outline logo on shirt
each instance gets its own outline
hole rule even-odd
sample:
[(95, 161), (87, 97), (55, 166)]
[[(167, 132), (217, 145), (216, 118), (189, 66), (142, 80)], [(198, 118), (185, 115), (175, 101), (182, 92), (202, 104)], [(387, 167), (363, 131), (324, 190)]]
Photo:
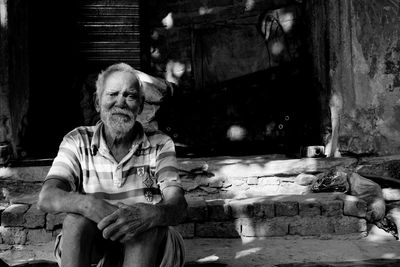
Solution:
[(137, 170), (137, 175), (142, 177), (143, 176), (145, 175), (145, 168), (143, 167), (138, 167)]

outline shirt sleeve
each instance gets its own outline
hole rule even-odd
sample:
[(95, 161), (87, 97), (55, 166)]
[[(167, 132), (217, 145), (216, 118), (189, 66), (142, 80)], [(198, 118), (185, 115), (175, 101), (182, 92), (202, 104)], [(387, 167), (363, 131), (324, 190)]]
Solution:
[(165, 187), (173, 186), (182, 187), (178, 171), (175, 148), (173, 141), (169, 138), (161, 148), (157, 154), (156, 163), (156, 172), (157, 182), (162, 192)]
[(72, 136), (66, 135), (60, 145), (58, 153), (56, 157), (53, 162), (45, 181), (52, 179), (57, 179), (62, 181), (68, 184), (72, 191), (77, 191), (79, 183), (79, 179), (81, 171), (79, 160), (78, 147), (75, 141)]

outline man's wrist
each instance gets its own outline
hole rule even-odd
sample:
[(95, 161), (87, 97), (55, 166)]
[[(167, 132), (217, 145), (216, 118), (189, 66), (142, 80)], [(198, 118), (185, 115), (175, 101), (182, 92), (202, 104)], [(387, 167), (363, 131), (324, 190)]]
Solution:
[(86, 195), (78, 194), (76, 194), (77, 206), (77, 213), (78, 213), (86, 217), (90, 212), (92, 205), (93, 201), (97, 200), (94, 197)]

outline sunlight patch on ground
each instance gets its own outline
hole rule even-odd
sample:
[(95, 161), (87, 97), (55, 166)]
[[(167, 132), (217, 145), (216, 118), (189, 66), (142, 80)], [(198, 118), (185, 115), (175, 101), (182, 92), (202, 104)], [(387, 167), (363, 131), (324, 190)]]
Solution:
[(214, 254), (214, 255), (207, 256), (203, 258), (197, 260), (196, 262), (202, 263), (209, 262), (213, 262), (218, 261), (219, 257), (218, 256)]
[(162, 24), (167, 28), (165, 29), (170, 29), (172, 28), (174, 23), (172, 14), (171, 12), (167, 14), (167, 16), (162, 19)]
[(387, 259), (392, 259), (398, 257), (395, 253), (386, 253), (382, 255), (382, 258)]
[(236, 259), (243, 257), (248, 256), (257, 252), (261, 250), (263, 248), (259, 247), (254, 247), (256, 248), (252, 248), (240, 251), (236, 253), (235, 258)]

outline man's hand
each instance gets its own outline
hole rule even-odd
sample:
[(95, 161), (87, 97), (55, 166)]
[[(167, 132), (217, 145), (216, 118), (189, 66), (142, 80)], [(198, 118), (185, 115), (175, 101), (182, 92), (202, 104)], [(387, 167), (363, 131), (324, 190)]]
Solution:
[(118, 205), (119, 208), (111, 214), (100, 221), (97, 226), (103, 232), (103, 236), (105, 239), (109, 239), (123, 243), (132, 239), (141, 233), (146, 231), (151, 228), (155, 226), (158, 219), (160, 215), (158, 209), (155, 205), (143, 203), (138, 203), (131, 206), (120, 203)]

